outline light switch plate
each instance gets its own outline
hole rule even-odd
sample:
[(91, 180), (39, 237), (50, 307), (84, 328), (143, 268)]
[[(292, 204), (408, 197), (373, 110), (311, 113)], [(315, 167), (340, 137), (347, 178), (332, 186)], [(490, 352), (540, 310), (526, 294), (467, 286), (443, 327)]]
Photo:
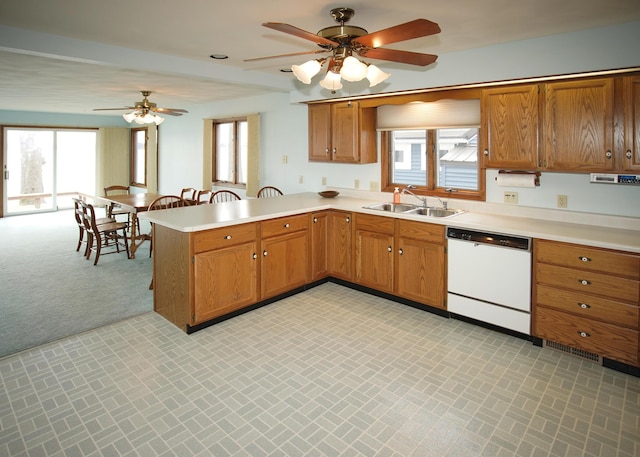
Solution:
[(518, 204), (518, 194), (517, 192), (509, 191), (505, 191), (504, 194), (504, 203), (511, 204)]

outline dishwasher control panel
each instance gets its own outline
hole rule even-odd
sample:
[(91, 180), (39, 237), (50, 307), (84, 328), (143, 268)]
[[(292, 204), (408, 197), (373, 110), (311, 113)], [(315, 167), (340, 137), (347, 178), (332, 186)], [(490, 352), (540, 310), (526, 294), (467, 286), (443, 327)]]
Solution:
[(488, 232), (471, 230), (462, 228), (447, 227), (447, 238), (468, 241), (480, 244), (485, 244), (529, 251), (531, 250), (531, 238)]

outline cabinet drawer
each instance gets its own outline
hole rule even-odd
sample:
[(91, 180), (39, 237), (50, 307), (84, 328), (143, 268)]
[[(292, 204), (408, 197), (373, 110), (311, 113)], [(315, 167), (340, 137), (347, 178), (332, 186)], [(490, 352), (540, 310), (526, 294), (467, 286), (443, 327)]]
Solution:
[(423, 222), (418, 222), (402, 220), (398, 220), (399, 233), (401, 237), (415, 239), (435, 243), (443, 244), (445, 239), (445, 225), (432, 224)]
[(562, 311), (569, 312), (580, 317), (587, 318), (635, 329), (639, 329), (639, 317), (640, 311), (638, 306), (628, 304), (579, 292), (565, 290), (543, 285), (538, 285), (536, 289), (536, 304), (555, 308)]
[(197, 253), (212, 250), (256, 240), (257, 235), (256, 224), (250, 223), (209, 230), (193, 234), (193, 245), (194, 253)]
[(536, 282), (540, 284), (545, 284), (590, 294), (603, 296), (607, 298), (620, 300), (629, 302), (633, 304), (638, 303), (640, 296), (640, 283), (639, 281), (597, 273), (552, 265), (538, 263), (536, 266)]
[(262, 238), (266, 238), (308, 229), (309, 223), (308, 215), (304, 214), (301, 215), (291, 216), (265, 221), (261, 223), (262, 233)]
[(585, 270), (601, 272), (633, 279), (640, 279), (640, 256), (633, 254), (578, 245), (541, 240), (536, 240), (534, 251), (537, 261), (547, 263)]
[(355, 219), (356, 223), (356, 230), (366, 230), (379, 233), (394, 234), (394, 223), (395, 219), (389, 217), (368, 215), (364, 214), (357, 214)]
[(610, 358), (638, 366), (638, 349), (639, 335), (637, 331), (577, 317), (542, 307), (538, 307), (536, 313), (535, 336), (539, 337), (598, 354)]

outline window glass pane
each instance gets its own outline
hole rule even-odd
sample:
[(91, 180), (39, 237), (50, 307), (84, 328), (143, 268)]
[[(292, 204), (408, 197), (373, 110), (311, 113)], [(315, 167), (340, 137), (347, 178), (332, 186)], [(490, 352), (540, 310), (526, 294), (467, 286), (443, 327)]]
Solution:
[(436, 187), (478, 190), (478, 128), (452, 128), (450, 129), (437, 129), (436, 134), (436, 139), (437, 182)]
[(397, 130), (392, 132), (391, 139), (391, 149), (392, 153), (391, 164), (391, 177), (393, 183), (423, 186), (427, 185), (427, 165), (426, 156), (427, 134), (426, 130)]
[(220, 181), (233, 182), (234, 180), (233, 172), (234, 166), (234, 122), (216, 124), (216, 173), (215, 180)]
[(134, 139), (133, 152), (134, 156), (132, 161), (133, 167), (132, 174), (133, 176), (132, 183), (137, 184), (146, 185), (146, 130), (136, 130), (134, 133)]
[(72, 208), (74, 202), (70, 199), (79, 193), (89, 195), (95, 195), (95, 184), (96, 139), (97, 135), (95, 131), (58, 131), (57, 136), (57, 177), (56, 181), (58, 197), (56, 205), (60, 208)]
[(238, 149), (238, 171), (237, 182), (239, 183), (246, 184), (247, 180), (247, 161), (248, 139), (248, 122), (242, 121), (238, 123), (239, 148)]

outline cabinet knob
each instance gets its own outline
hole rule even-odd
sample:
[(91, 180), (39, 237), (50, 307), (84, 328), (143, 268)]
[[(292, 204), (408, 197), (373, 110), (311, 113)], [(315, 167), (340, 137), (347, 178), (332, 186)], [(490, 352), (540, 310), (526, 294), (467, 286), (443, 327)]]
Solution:
[(584, 303), (578, 303), (578, 306), (583, 309), (587, 309), (591, 308), (591, 305)]
[(579, 331), (577, 332), (581, 337), (586, 338), (587, 338), (591, 336), (589, 333), (583, 331)]
[(327, 154), (328, 156), (329, 152), (329, 148), (327, 147), (325, 150), (325, 154)]
[(626, 158), (631, 159), (632, 157), (632, 153), (631, 149), (628, 149), (625, 154), (626, 156)]
[(232, 238), (232, 236), (230, 235), (226, 235), (224, 238), (224, 239), (229, 240), (233, 239)]
[(350, 217), (346, 217), (345, 219), (346, 223), (350, 223)]
[(313, 223), (317, 223), (317, 219), (315, 216), (313, 219)]
[(335, 146), (332, 150), (333, 154), (337, 154), (336, 153), (337, 150)]
[(289, 228), (290, 226), (290, 224), (289, 223), (285, 223), (283, 227), (285, 228)]
[(589, 262), (593, 259), (583, 256), (579, 256), (579, 260), (583, 262)]
[(392, 246), (389, 246), (388, 248), (388, 252), (392, 252)]
[(403, 255), (403, 250), (401, 247), (398, 251), (399, 255)]
[(253, 253), (252, 257), (255, 261), (257, 258), (257, 253)]
[(263, 251), (263, 257), (266, 257), (267, 255), (267, 251), (265, 251), (267, 250)]
[(611, 159), (613, 155), (611, 150), (607, 150), (605, 154), (605, 155), (607, 159)]
[(580, 282), (580, 284), (584, 285), (584, 286), (592, 284), (591, 283), (591, 282), (585, 279), (578, 279), (578, 282)]
[(488, 149), (485, 149), (483, 152), (484, 155), (487, 156), (489, 155), (489, 153)]

